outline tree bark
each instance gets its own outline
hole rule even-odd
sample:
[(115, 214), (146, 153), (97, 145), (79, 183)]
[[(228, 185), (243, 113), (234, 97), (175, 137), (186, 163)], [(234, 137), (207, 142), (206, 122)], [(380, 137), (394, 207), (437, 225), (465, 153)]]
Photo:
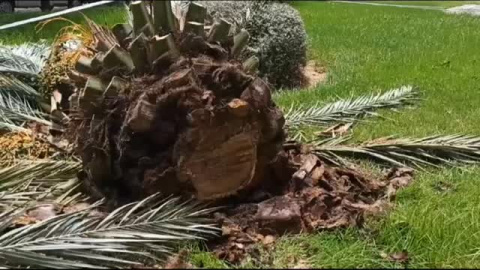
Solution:
[(204, 24), (193, 21), (189, 21), (185, 24), (184, 28), (184, 32), (187, 33), (193, 33), (198, 36), (204, 37), (205, 35)]
[(114, 76), (107, 87), (103, 94), (104, 97), (113, 97), (118, 96), (118, 95), (123, 93), (127, 88), (127, 81), (119, 77), (115, 76)]
[(185, 19), (187, 22), (191, 21), (203, 24), (205, 20), (206, 14), (206, 8), (200, 4), (195, 2), (191, 2), (188, 8)]
[(167, 0), (165, 1), (153, 1), (152, 6), (153, 4), (153, 15), (155, 28), (157, 31), (161, 31), (165, 34), (171, 33), (175, 31), (177, 27), (177, 21), (172, 11), (171, 6), (171, 0)]
[(82, 99), (94, 100), (97, 99), (102, 96), (105, 90), (106, 90), (106, 86), (100, 78), (94, 77), (90, 77), (87, 82), (81, 96)]
[(247, 45), (250, 37), (249, 33), (244, 29), (242, 29), (234, 38), (234, 44), (232, 48), (232, 52), (233, 56), (238, 56)]
[(223, 19), (219, 20), (221, 21), (215, 23), (212, 27), (209, 33), (208, 37), (208, 41), (211, 42), (219, 42), (221, 43), (227, 40), (231, 27), (230, 23)]
[(133, 17), (133, 29), (135, 33), (135, 35), (140, 35), (138, 34), (143, 33), (147, 36), (153, 36), (156, 32), (151, 20), (151, 18), (149, 15), (144, 1), (136, 1), (132, 3), (131, 2), (130, 7), (131, 13)]
[(176, 56), (178, 53), (172, 34), (168, 34), (164, 36), (155, 36), (150, 42), (150, 49), (149, 62), (150, 62), (152, 66), (154, 66), (156, 61), (161, 57), (167, 53), (170, 53), (172, 56)]
[[(285, 135), (283, 131), (284, 119), (272, 99), (269, 86), (254, 74), (259, 58), (250, 58), (244, 64), (233, 58), (247, 45), (249, 34), (244, 29), (234, 38), (233, 47), (227, 41), (230, 25), (226, 20), (213, 26), (207, 38), (203, 21), (205, 9), (194, 3), (189, 11), (183, 33), (178, 33), (178, 24), (172, 30), (170, 21), (160, 15), (171, 12), (163, 1), (153, 1), (153, 9), (155, 29), (150, 38), (143, 30), (143, 25), (152, 19), (139, 2), (130, 5), (135, 20), (134, 35), (124, 48), (114, 44), (105, 54), (98, 53), (95, 59), (102, 63), (102, 70), (85, 82), (77, 81), (79, 103), (75, 105), (81, 117), (73, 118), (70, 122), (78, 143), (77, 149), (81, 154), (85, 172), (96, 191), (100, 190), (106, 198), (117, 203), (139, 199), (157, 192), (164, 194), (188, 194), (202, 200), (213, 200), (234, 195), (242, 191), (247, 191), (261, 184), (270, 164), (281, 149)], [(167, 28), (171, 31), (164, 36), (162, 30)]]
[(130, 72), (134, 71), (135, 67), (135, 65), (129, 53), (119, 46), (117, 45), (113, 47), (105, 54), (105, 56), (103, 59), (103, 64), (104, 68), (109, 69), (124, 67)]
[(99, 70), (100, 72), (101, 67), (98, 62), (96, 62), (91, 58), (86, 57), (84, 56), (80, 56), (75, 66), (76, 70), (82, 73), (93, 75), (98, 73)]
[(135, 70), (139, 73), (145, 73), (149, 68), (148, 58), (147, 51), (147, 40), (146, 36), (142, 33), (131, 43), (129, 50), (135, 67)]
[(258, 58), (259, 57), (253, 56), (249, 58), (243, 63), (243, 66), (244, 70), (250, 73), (255, 73), (258, 68), (260, 62)]
[(114, 34), (118, 41), (120, 45), (123, 45), (127, 38), (129, 38), (133, 36), (133, 29), (130, 25), (130, 24), (125, 23), (123, 24), (116, 24), (112, 29), (113, 34)]

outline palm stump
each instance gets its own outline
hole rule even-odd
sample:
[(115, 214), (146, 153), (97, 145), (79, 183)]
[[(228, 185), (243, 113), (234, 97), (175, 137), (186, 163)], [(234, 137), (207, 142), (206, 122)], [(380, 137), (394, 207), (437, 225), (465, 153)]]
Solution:
[(211, 200), (232, 195), (242, 190), (248, 190), (260, 184), (267, 167), (281, 150), (284, 139), (284, 116), (272, 100), (270, 87), (254, 74), (259, 61), (255, 56), (242, 63), (235, 60), (247, 43), (250, 35), (244, 30), (234, 36), (229, 35), (230, 24), (223, 19), (208, 27), (204, 25), (206, 11), (201, 5), (191, 4), (184, 17), (180, 21), (173, 15), (169, 1), (153, 1), (150, 9), (144, 1), (130, 3), (132, 24), (119, 24), (108, 30), (89, 21), (95, 35), (95, 56), (91, 58), (81, 56), (69, 77), (75, 82), (76, 91), (70, 98), (72, 113), (70, 124), (70, 138), (76, 142), (77, 150), (83, 161), (83, 171), (79, 174), (90, 194), (111, 199), (117, 202), (135, 200), (157, 192), (164, 194), (191, 194), (202, 200)]

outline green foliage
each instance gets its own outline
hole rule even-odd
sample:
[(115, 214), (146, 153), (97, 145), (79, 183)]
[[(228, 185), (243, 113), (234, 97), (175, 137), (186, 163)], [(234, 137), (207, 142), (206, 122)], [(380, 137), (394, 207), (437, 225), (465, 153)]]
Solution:
[(0, 129), (5, 129), (11, 131), (27, 131), (23, 124), (27, 121), (32, 121), (48, 125), (53, 124), (48, 120), (48, 116), (41, 111), (39, 101), (41, 101), (41, 96), (37, 90), (39, 82), (40, 74), (50, 53), (50, 47), (45, 41), (37, 44), (31, 43), (27, 43), (16, 46), (0, 46)]
[[(2, 31), (0, 38), (0, 43), (11, 45), (17, 45), (29, 42), (37, 43), (43, 40), (49, 42), (53, 41), (59, 30), (69, 24), (65, 22), (56, 22), (46, 26), (40, 31), (36, 28), (37, 24), (33, 23), (19, 27), (14, 30), (10, 30)], [(82, 13), (99, 24), (105, 24), (112, 26), (117, 23), (123, 23), (126, 18), (125, 10), (119, 5), (114, 5), (88, 9)], [(3, 14), (0, 18), (0, 24), (5, 24), (37, 16), (44, 15), (44, 13), (38, 12), (34, 12), (30, 13), (25, 13)], [(65, 16), (67, 19), (86, 25), (84, 18), (81, 12), (70, 14)]]
[(407, 165), (420, 168), (431, 166), (440, 168), (444, 165), (453, 166), (463, 164), (475, 164), (480, 162), (480, 137), (476, 136), (454, 135), (445, 135), (416, 139), (410, 139), (406, 138), (394, 139), (390, 138), (382, 139), (378, 142), (367, 142), (358, 146), (332, 145), (321, 145), (315, 151), (319, 156), (332, 163), (337, 164), (347, 163), (340, 157), (366, 158), (386, 164), (401, 167)]
[(202, 5), (206, 6), (209, 14), (215, 19), (224, 18), (234, 23), (234, 33), (238, 32), (244, 27), (250, 34), (249, 48), (243, 53), (242, 58), (246, 59), (255, 54), (260, 60), (259, 72), (261, 77), (273, 84), (277, 88), (283, 87), (287, 88), (291, 88), (300, 86), (304, 80), (302, 68), (306, 65), (307, 36), (302, 19), (297, 11), (288, 4), (266, 1), (270, 3), (251, 1), (202, 1)]
[(371, 94), (359, 97), (354, 99), (352, 98), (341, 100), (326, 104), (321, 105), (318, 103), (312, 106), (308, 106), (300, 104), (292, 104), (289, 110), (285, 111), (286, 126), (290, 133), (293, 139), (298, 139), (301, 135), (301, 128), (307, 126), (325, 128), (328, 124), (343, 123), (352, 123), (366, 116), (379, 116), (377, 111), (381, 109), (389, 109), (394, 110), (406, 106), (411, 105), (418, 100), (418, 90), (411, 86), (402, 86), (402, 87), (390, 90), (382, 94)]
[(46, 62), (50, 53), (50, 46), (45, 41), (40, 43), (26, 43), (15, 46), (0, 46), (0, 73), (11, 73), (17, 75), (25, 75), (34, 77), (38, 76)]

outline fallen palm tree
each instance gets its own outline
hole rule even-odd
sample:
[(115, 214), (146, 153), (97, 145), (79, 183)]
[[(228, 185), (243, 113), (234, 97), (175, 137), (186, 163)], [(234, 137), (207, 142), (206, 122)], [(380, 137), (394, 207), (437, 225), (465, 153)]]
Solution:
[[(71, 95), (54, 93), (48, 108), (43, 108), (38, 98), (29, 101), (50, 113), (41, 117), (36, 112), (9, 103), (2, 110), (4, 117), (0, 119), (11, 132), (33, 130), (27, 123), (36, 123), (36, 132), (67, 139), (75, 146), (73, 154), (81, 160), (70, 165), (81, 167), (77, 180), (70, 170), (49, 174), (58, 164), (15, 164), (0, 172), (1, 190), (8, 200), (17, 198), (14, 210), (7, 210), (1, 217), (0, 255), (7, 267), (30, 266), (55, 268), (75, 265), (79, 267), (138, 267), (159, 265), (177, 241), (201, 239), (217, 232), (211, 223), (212, 213), (223, 236), (209, 243), (218, 256), (232, 262), (239, 262), (257, 243), (270, 244), (278, 235), (361, 225), (364, 213), (382, 211), (399, 188), (410, 183), (413, 171), (405, 168), (393, 168), (387, 175), (375, 177), (345, 165), (344, 158), (363, 151), (367, 157), (382, 155), (384, 161), (395, 160), (394, 166), (400, 167), (407, 161), (424, 160), (423, 165), (440, 164), (446, 161), (478, 161), (478, 138), (441, 138), (408, 142), (391, 142), (350, 147), (339, 144), (344, 138), (325, 139), (312, 145), (286, 141), (286, 132), (295, 133), (305, 126), (322, 126), (334, 123), (350, 123), (381, 108), (398, 108), (417, 99), (412, 87), (403, 88), (380, 95), (339, 102), (321, 107), (292, 109), (284, 116), (272, 99), (270, 86), (255, 76), (256, 58), (241, 63), (236, 58), (246, 45), (249, 35), (245, 30), (234, 36), (228, 35), (229, 24), (224, 21), (204, 26), (204, 7), (192, 3), (183, 20), (177, 21), (172, 14), (169, 1), (153, 1), (151, 12), (142, 1), (131, 3), (132, 23), (120, 24), (108, 29), (88, 20), (89, 33), (93, 33), (93, 43), (83, 45), (91, 54), (79, 55), (73, 69), (67, 70), (75, 89)], [(186, 197), (228, 207), (220, 209), (199, 207), (198, 203), (182, 203)], [(63, 109), (64, 100), (70, 101), (68, 110)], [(176, 194), (183, 199), (167, 199)], [(106, 200), (101, 207), (95, 201)], [(61, 174), (64, 178), (59, 182), (55, 181)]]
[(78, 154), (82, 157), (84, 182), (96, 192), (99, 198), (106, 197), (115, 200), (137, 200), (156, 192), (166, 194), (190, 193), (197, 198), (206, 200), (226, 197), (244, 189), (254, 188), (262, 179), (267, 166), (281, 149), (284, 139), (283, 114), (271, 99), (269, 86), (251, 72), (250, 62), (239, 63), (234, 59), (248, 43), (249, 32), (243, 31), (235, 36), (228, 36), (229, 23), (213, 25), (207, 34), (204, 25), (205, 10), (201, 5), (191, 4), (193, 12), (187, 12), (184, 24), (180, 26), (171, 13), (171, 9), (162, 2), (154, 2), (152, 14), (148, 13), (144, 2), (131, 3), (133, 24), (130, 32), (125, 32), (129, 26), (119, 24), (111, 30), (101, 27), (90, 21), (90, 27), (95, 30), (95, 46), (92, 50), (99, 52), (91, 58), (80, 57), (76, 65), (75, 78), (77, 90), (70, 98), (72, 111), (70, 125), (73, 137), (69, 140), (78, 143)]

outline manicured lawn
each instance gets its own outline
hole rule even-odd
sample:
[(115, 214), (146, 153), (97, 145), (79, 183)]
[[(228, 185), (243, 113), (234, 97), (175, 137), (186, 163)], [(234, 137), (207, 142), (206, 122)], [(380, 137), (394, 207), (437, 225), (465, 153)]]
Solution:
[[(356, 96), (374, 91), (379, 91), (410, 84), (418, 86), (422, 92), (424, 100), (415, 110), (405, 110), (399, 113), (385, 112), (386, 119), (381, 119), (360, 125), (355, 129), (354, 139), (360, 141), (391, 135), (418, 137), (435, 134), (459, 133), (480, 134), (480, 60), (478, 53), (480, 18), (448, 15), (440, 11), (432, 11), (340, 3), (324, 3), (305, 2), (293, 4), (303, 16), (310, 39), (310, 57), (327, 67), (329, 73), (328, 84), (311, 91), (298, 91), (277, 97), (278, 104), (287, 107), (294, 102), (313, 104), (319, 101), (330, 101), (340, 97)], [(384, 217), (369, 221), (364, 229), (320, 233), (315, 235), (286, 237), (277, 244), (273, 258), (269, 258), (273, 267), (292, 267), (296, 265), (295, 261), (305, 261), (315, 268), (392, 267), (404, 267), (399, 263), (386, 261), (379, 254), (408, 251), (410, 259), (409, 267), (431, 267), (436, 268), (459, 267), (480, 268), (480, 220), (477, 213), (480, 207), (480, 169), (475, 167), (418, 173), (413, 185), (399, 193), (394, 210)], [(224, 265), (205, 253), (196, 253), (192, 260), (199, 265), (218, 267)], [(245, 266), (260, 266), (252, 262), (248, 262)]]
[[(328, 84), (313, 91), (301, 91), (279, 98), (279, 104), (287, 106), (293, 102), (313, 103), (320, 100), (330, 100), (337, 96), (344, 97), (411, 84), (418, 86), (422, 91), (424, 100), (417, 109), (385, 114), (389, 119), (374, 121), (358, 126), (355, 131), (355, 139), (364, 140), (392, 134), (415, 137), (441, 133), (457, 133), (480, 134), (480, 74), (480, 57), (478, 53), (480, 18), (448, 15), (443, 12), (339, 3), (320, 3), (306, 2), (296, 4), (304, 19), (310, 38), (310, 57), (325, 65), (329, 71)], [(385, 263), (379, 256), (381, 251), (392, 252), (407, 250), (411, 258), (410, 267), (480, 267), (480, 220), (477, 215), (480, 199), (480, 168), (450, 169), (428, 173), (418, 173), (414, 184), (399, 194), (396, 208), (388, 217), (369, 224), (365, 232), (350, 234), (346, 244), (342, 241), (332, 241), (332, 236), (319, 235), (284, 241), (296, 243), (303, 242), (317, 247), (319, 251), (315, 254), (307, 255), (308, 248), (292, 248), (284, 244), (277, 251), (278, 257), (284, 257), (286, 250), (294, 250), (299, 256), (310, 257), (315, 267), (344, 267), (363, 266), (378, 267)], [(443, 182), (453, 185), (452, 190), (440, 193), (434, 188)]]
[[(406, 110), (399, 113), (385, 112), (385, 118), (356, 126), (354, 139), (360, 141), (391, 135), (419, 137), (434, 134), (463, 133), (480, 135), (480, 56), (478, 52), (480, 17), (448, 15), (440, 11), (434, 11), (323, 2), (302, 2), (293, 4), (302, 13), (310, 39), (309, 57), (327, 68), (329, 75), (327, 84), (310, 91), (298, 91), (277, 97), (277, 102), (283, 106), (289, 106), (292, 102), (311, 104), (330, 101), (340, 97), (349, 97), (411, 84), (420, 87), (424, 100), (415, 110)], [(401, 192), (398, 196), (395, 209), (385, 217), (369, 221), (365, 229), (321, 233), (297, 237), (285, 237), (277, 245), (270, 264), (275, 267), (295, 266), (295, 260), (304, 260), (314, 267), (402, 267), (381, 258), (380, 253), (407, 250), (411, 259), (409, 267), (480, 267), (480, 221), (478, 217), (480, 208), (480, 168), (472, 167), (464, 169), (455, 169), (418, 173), (413, 185)], [(7, 43), (20, 43), (26, 41), (36, 41), (42, 38), (52, 39), (60, 25), (52, 25), (38, 34), (30, 25), (19, 30), (0, 33), (0, 41)], [(123, 20), (123, 10), (110, 7), (86, 12), (87, 16), (101, 23), (113, 24)], [(195, 248), (191, 259), (197, 265), (220, 267), (225, 265)], [(1, 25), (26, 14), (12, 16), (1, 16), (0, 21)], [(416, 1), (430, 5), (445, 6), (452, 1), (441, 3), (426, 1)], [(445, 191), (437, 191), (439, 185), (447, 187)], [(82, 18), (76, 14), (73, 19), (78, 21)], [(248, 265), (257, 265), (249, 261)]]
[[(42, 39), (53, 40), (58, 31), (65, 26), (69, 24), (65, 22), (52, 22), (46, 26), (40, 31), (35, 30), (36, 22), (19, 27), (14, 30), (0, 30), (0, 43), (9, 44), (19, 44), (25, 42), (37, 42)], [(84, 15), (100, 24), (113, 25), (120, 22), (124, 22), (126, 13), (125, 13), (122, 5), (117, 5), (113, 6), (108, 6), (89, 9), (84, 11)], [(46, 14), (41, 12), (32, 12), (30, 13), (1, 14), (0, 19), (0, 25), (2, 25)], [(76, 22), (84, 24), (83, 16), (79, 13), (73, 13), (64, 17)]]
[[(391, 135), (418, 137), (434, 134), (460, 133), (480, 134), (480, 61), (476, 44), (480, 44), (479, 28), (480, 18), (449, 15), (439, 11), (415, 10), (341, 3), (323, 3), (305, 2), (294, 4), (303, 16), (310, 39), (310, 57), (327, 67), (329, 73), (328, 84), (311, 91), (299, 91), (280, 96), (276, 101), (281, 105), (287, 107), (294, 102), (313, 104), (319, 101), (330, 101), (340, 97), (349, 97), (411, 84), (420, 87), (424, 100), (416, 109), (403, 111), (399, 113), (385, 112), (386, 119), (380, 119), (359, 125), (355, 130), (354, 139), (360, 141)], [(316, 268), (391, 267), (404, 267), (400, 263), (386, 261), (379, 255), (383, 252), (388, 253), (408, 251), (410, 259), (409, 267), (461, 267), (480, 268), (480, 220), (477, 213), (480, 207), (480, 169), (475, 167), (418, 173), (413, 185), (398, 194), (395, 209), (385, 217), (369, 221), (364, 229), (320, 233), (316, 235), (286, 237), (278, 244), (271, 260), (274, 267), (294, 267), (295, 261), (304, 260)], [(202, 252), (194, 255), (194, 262), (213, 267), (223, 265)], [(438, 191), (439, 187), (447, 187), (445, 191)]]
[(390, 4), (402, 5), (406, 5), (429, 6), (436, 6), (440, 7), (447, 8), (463, 5), (472, 4), (479, 4), (480, 6), (480, 1), (373, 1), (371, 2)]

